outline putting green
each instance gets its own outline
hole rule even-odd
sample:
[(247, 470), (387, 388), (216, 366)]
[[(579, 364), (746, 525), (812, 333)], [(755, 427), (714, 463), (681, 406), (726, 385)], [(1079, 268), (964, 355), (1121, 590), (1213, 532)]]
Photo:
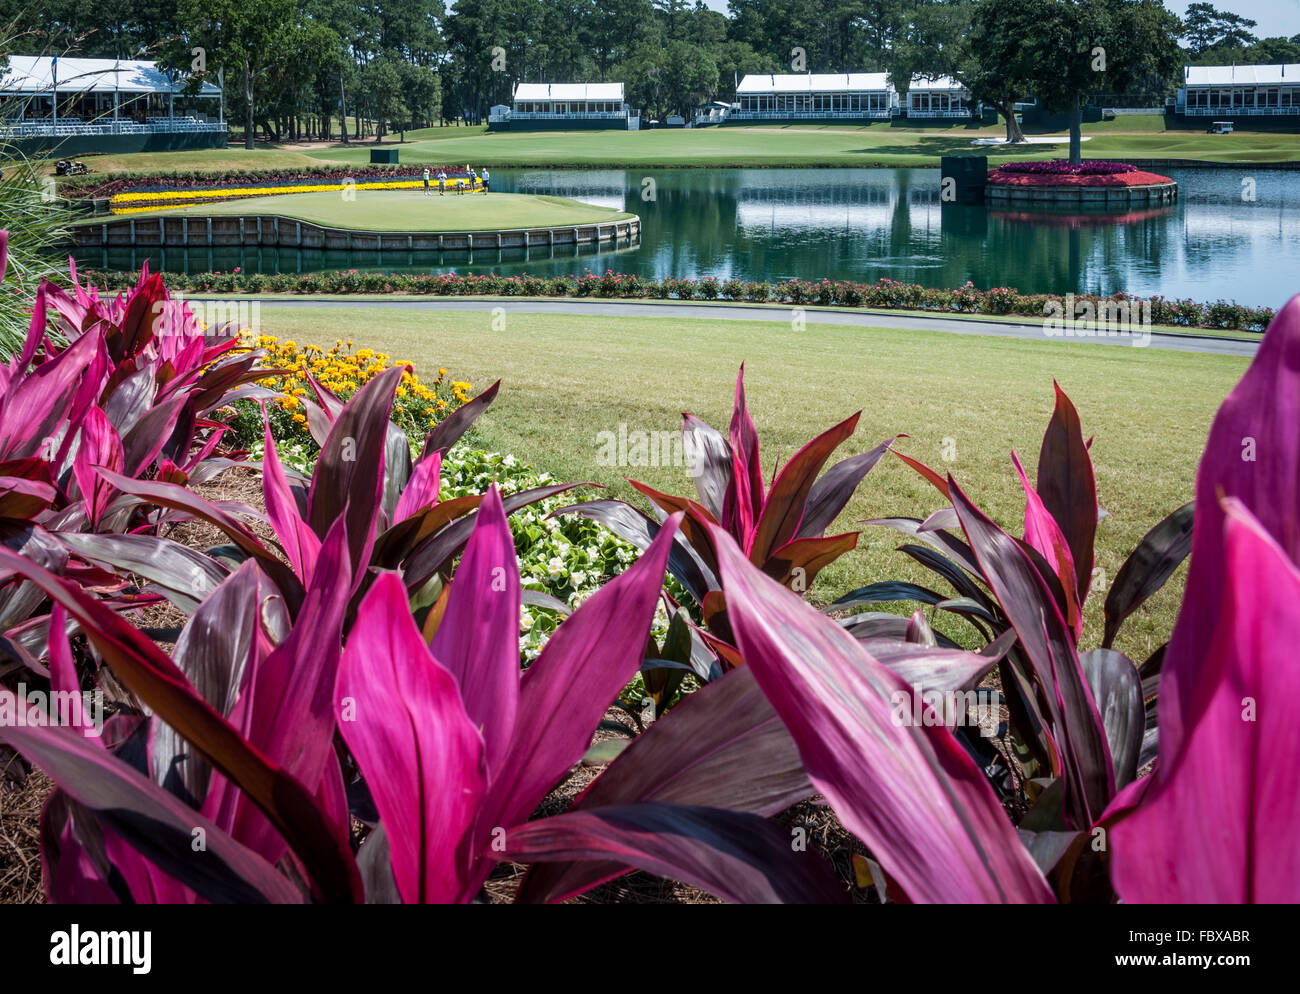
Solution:
[[(421, 190), (355, 190), (347, 200), (341, 191), (321, 192), (238, 199), (142, 213), (138, 217), (245, 215), (280, 216), (340, 229), (382, 231), (457, 232), (569, 226), (608, 222), (630, 218), (629, 214), (560, 197), (519, 194), (489, 193), (437, 195), (436, 184), (427, 198)], [(86, 219), (86, 223), (103, 223), (104, 217)]]

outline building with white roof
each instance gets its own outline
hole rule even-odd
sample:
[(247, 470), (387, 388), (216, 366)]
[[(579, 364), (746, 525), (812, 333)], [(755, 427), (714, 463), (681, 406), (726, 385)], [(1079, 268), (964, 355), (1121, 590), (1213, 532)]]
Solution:
[(738, 83), (735, 102), (729, 120), (791, 120), (890, 119), (896, 110), (898, 98), (885, 73), (839, 73), (835, 74), (748, 74)]
[(1248, 116), (1287, 116), (1300, 115), (1300, 63), (1268, 65), (1189, 66), (1184, 69), (1184, 85), (1176, 92), (1176, 112), (1190, 116), (1221, 117)]
[(193, 93), (188, 92), (187, 79), (147, 61), (11, 55), (0, 79), (0, 102), (10, 137), (60, 137), (198, 131), (225, 132), (222, 89), (206, 81)]
[(904, 113), (910, 118), (969, 117), (973, 111), (969, 93), (958, 81), (942, 76), (915, 76), (911, 81), (905, 106), (884, 72), (871, 73), (801, 74), (747, 74), (737, 86), (737, 96), (727, 120), (887, 120)]
[(947, 76), (918, 76), (913, 76), (909, 86), (906, 111), (908, 119), (945, 118), (964, 118), (972, 115), (971, 94), (959, 81)]
[(494, 107), (488, 123), (518, 128), (587, 127), (626, 128), (631, 113), (624, 100), (624, 84), (620, 82), (590, 83), (521, 82), (516, 84), (510, 108)]

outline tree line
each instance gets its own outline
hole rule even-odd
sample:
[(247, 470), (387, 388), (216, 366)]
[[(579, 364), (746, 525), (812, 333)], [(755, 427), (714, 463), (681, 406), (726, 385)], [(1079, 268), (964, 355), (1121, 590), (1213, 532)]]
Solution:
[(914, 72), (953, 75), (1007, 119), (1008, 137), (1018, 137), (1011, 105), (1032, 94), (1052, 109), (1073, 113), (1092, 93), (1173, 92), (1184, 64), (1300, 61), (1300, 38), (1257, 38), (1254, 21), (1205, 3), (1193, 3), (1181, 21), (1157, 0), (730, 0), (726, 15), (689, 0), (456, 0), (448, 7), (438, 0), (67, 0), (0, 0), (0, 19), (26, 32), (14, 49), (93, 57), (155, 59), (190, 77), (224, 79), (228, 118), (243, 122), (249, 148), (258, 132), (270, 140), (358, 139), (437, 124), (480, 123), (494, 104), (506, 104), (517, 82), (623, 81), (627, 102), (653, 117), (682, 114), (709, 100), (730, 101), (745, 73), (884, 71), (904, 93)]

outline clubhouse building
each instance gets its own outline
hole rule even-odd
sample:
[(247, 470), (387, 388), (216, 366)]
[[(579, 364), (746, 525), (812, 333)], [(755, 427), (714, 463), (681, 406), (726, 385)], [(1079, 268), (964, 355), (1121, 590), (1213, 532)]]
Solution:
[(631, 110), (624, 101), (624, 84), (620, 82), (594, 83), (521, 83), (516, 84), (510, 106), (500, 105), (493, 107), (489, 116), (489, 130), (557, 130), (602, 129), (635, 130), (638, 121), (636, 112)]
[(749, 74), (737, 84), (736, 101), (722, 123), (752, 121), (786, 121), (889, 120), (899, 117), (922, 119), (969, 119), (977, 108), (972, 104), (969, 92), (957, 81), (943, 76), (915, 76), (911, 81), (905, 102), (883, 73), (804, 74)]
[(4, 119), (0, 123), (0, 136), (28, 155), (39, 151), (69, 155), (97, 152), (155, 151), (167, 149), (225, 147), (227, 136), (221, 87), (204, 81), (195, 93), (187, 92), (187, 78), (146, 61), (11, 55), (0, 79), (0, 103), (4, 108)]
[(1230, 119), (1237, 117), (1285, 117), (1300, 116), (1300, 63), (1267, 65), (1189, 66), (1184, 71), (1184, 84), (1175, 97), (1175, 112), (1190, 117), (1219, 117)]

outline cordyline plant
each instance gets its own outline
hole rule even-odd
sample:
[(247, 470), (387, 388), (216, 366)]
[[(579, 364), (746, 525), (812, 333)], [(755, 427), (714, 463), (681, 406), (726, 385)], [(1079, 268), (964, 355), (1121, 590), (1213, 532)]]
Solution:
[[(719, 526), (765, 574), (797, 591), (807, 591), (821, 570), (857, 545), (857, 532), (826, 536), (826, 531), (851, 498), (858, 485), (892, 443), (892, 438), (870, 451), (844, 459), (821, 473), (831, 453), (854, 433), (860, 411), (813, 439), (776, 472), (770, 487), (765, 486), (761, 466), (758, 434), (745, 402), (743, 363), (736, 382), (733, 414), (727, 438), (691, 414), (683, 414), (683, 438), (699, 500), (665, 494), (637, 481), (628, 481), (651, 501), (659, 516), (683, 511), (682, 533), (669, 560), (669, 570), (698, 605), (706, 627), (698, 633), (722, 665), (699, 666), (700, 652), (695, 653), (697, 675), (707, 680), (740, 662), (727, 620), (711, 526)], [(622, 500), (593, 500), (561, 509), (554, 514), (575, 513), (591, 518), (643, 549), (657, 533), (659, 523)], [(647, 687), (658, 702), (670, 696), (682, 676), (682, 670), (646, 672)]]
[[(828, 901), (844, 899), (844, 891), (818, 856), (793, 852), (785, 833), (756, 814), (661, 799), (606, 804), (538, 822), (521, 823), (585, 752), (606, 705), (640, 665), (677, 520), (670, 520), (645, 555), (565, 620), (521, 681), (518, 662), (520, 583), (504, 507), (494, 489), (488, 494), (430, 644), (416, 627), (400, 576), (382, 572), (365, 597), (345, 651), (339, 646), (351, 583), (346, 522), (338, 519), (322, 545), (299, 619), (291, 627), (278, 596), (252, 560), (231, 574), (192, 616), (171, 660), (132, 626), (72, 585), (0, 548), (0, 566), (27, 575), (75, 620), (111, 669), (151, 710), (152, 718), (112, 718), (99, 740), (37, 720), (0, 722), (0, 738), (47, 771), (60, 787), (47, 802), (43, 823), (45, 876), (51, 901), (466, 901), (475, 898), (496, 861), (549, 859), (635, 866), (677, 877), (736, 901)], [(334, 745), (336, 726), (365, 775), (380, 821), (355, 858), (350, 846), (347, 795)], [(76, 693), (72, 659), (59, 617), (51, 647), (53, 688)], [(0, 716), (28, 706), (0, 688)], [(786, 772), (782, 792), (807, 791), (797, 772)], [(714, 767), (703, 766), (690, 796), (699, 796)], [(194, 831), (202, 830), (205, 848), (191, 847)]]
[[(283, 466), (266, 423), (262, 481), (267, 520), (275, 532), (276, 543), (266, 545), (232, 510), (253, 513), (251, 508), (216, 504), (197, 496), (182, 484), (163, 481), (129, 481), (100, 467), (97, 472), (112, 485), (137, 498), (207, 522), (223, 532), (233, 545), (202, 553), (182, 549), (166, 538), (142, 538), (137, 544), (142, 552), (129, 559), (104, 551), (101, 561), (114, 568), (138, 569), (136, 562), (150, 552), (156, 567), (151, 575), (157, 587), (184, 609), (198, 585), (202, 599), (230, 569), (228, 561), (255, 560), (280, 591), (291, 617), (296, 617), (313, 574), (322, 542), (337, 519), (345, 521), (352, 590), (350, 617), (379, 570), (399, 570), (419, 606), (430, 607), (444, 587), (453, 562), (469, 540), (481, 494), (439, 501), (441, 458), (497, 396), (497, 383), (434, 427), (424, 441), (421, 457), (413, 465), (408, 438), (390, 419), (395, 394), (406, 366), (388, 369), (365, 384), (346, 405), (313, 379), (321, 404), (305, 403), (312, 429), (322, 448), (310, 479)], [(521, 491), (503, 499), (507, 513), (573, 488), (576, 484), (558, 484)]]
[(1173, 574), (1190, 547), (1193, 504), (1184, 505), (1150, 531), (1119, 570), (1104, 602), (1105, 630), (1102, 647), (1084, 652), (1079, 648), (1084, 606), (1092, 585), (1095, 537), (1100, 516), (1090, 453), (1075, 406), (1058, 386), (1054, 413), (1044, 435), (1034, 487), (1014, 451), (1011, 456), (1026, 497), (1023, 538), (1012, 537), (980, 512), (953, 480), (900, 453), (895, 453), (934, 485), (950, 504), (924, 520), (902, 517), (875, 519), (867, 523), (890, 527), (918, 540), (899, 549), (943, 579), (954, 590), (952, 595), (900, 580), (875, 583), (848, 593), (825, 609), (834, 614), (888, 601), (915, 600), (933, 609), (929, 619), (919, 612), (911, 620), (870, 611), (842, 618), (840, 623), (859, 639), (908, 638), (909, 624), (919, 631), (919, 640), (955, 645), (934, 623), (939, 611), (966, 620), (991, 645), (1006, 637), (1015, 640), (998, 665), (1009, 716), (1008, 756), (960, 730), (957, 737), (977, 754), (1002, 796), (1023, 813), (1037, 799), (1031, 824), (1055, 831), (1092, 824), (1120, 788), (1132, 782), (1155, 755), (1155, 698), (1163, 647), (1139, 666), (1110, 647), (1123, 622)]
[[(234, 398), (254, 395), (261, 388), (246, 386), (256, 357), (229, 355), (237, 340), (216, 330), (210, 336), (181, 302), (171, 300), (158, 277), (143, 273), (135, 289), (109, 300), (79, 286), (73, 269), (71, 293), (44, 281), (37, 291), (29, 329), (19, 351), (0, 370), (0, 516), (6, 545), (92, 590), (117, 596), (127, 584), (103, 568), (106, 548), (124, 566), (148, 578), (151, 564), (140, 560), (138, 539), (168, 523), (160, 512), (125, 494), (100, 473), (105, 466), (123, 480), (156, 479), (201, 483), (231, 463), (214, 455), (225, 428), (208, 415)], [(11, 660), (44, 675), (44, 666), (35, 660), (43, 655), (49, 618), (42, 610), (46, 600), (31, 584), (19, 582), (0, 591), (0, 625)], [(194, 558), (177, 545), (163, 553), (170, 560)], [(116, 601), (122, 608), (144, 602), (125, 594)], [(0, 279), (3, 275), (5, 240), (0, 245)]]
[(1198, 471), (1191, 557), (1182, 607), (1165, 654), (1160, 683), (1160, 742), (1155, 773), (1133, 784), (1111, 803), (1105, 822), (1113, 825), (1111, 874), (1117, 894), (1128, 903), (1294, 903), (1300, 900), (1300, 807), (1297, 790), (1300, 750), (1292, 708), (1300, 683), (1295, 646), (1300, 633), (1300, 297), (1293, 297), (1271, 324), (1249, 369), (1217, 413)]

